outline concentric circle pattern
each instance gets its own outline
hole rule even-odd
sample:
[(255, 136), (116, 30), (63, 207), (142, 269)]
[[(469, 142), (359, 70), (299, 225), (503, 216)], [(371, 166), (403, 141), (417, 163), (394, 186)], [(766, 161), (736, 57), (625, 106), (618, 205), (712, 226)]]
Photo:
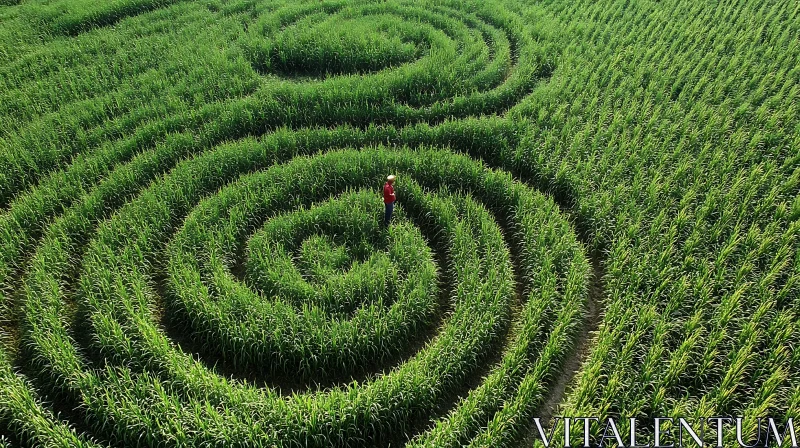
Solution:
[[(85, 252), (73, 295), (79, 299), (90, 343), (81, 349), (61, 316), (68, 312), (61, 277), (68, 267), (72, 242), (62, 231), (45, 237), (26, 280), (24, 314), (30, 353), (51, 386), (80, 403), (91, 426), (111, 428), (108, 438), (134, 444), (145, 433), (151, 444), (168, 443), (177, 434), (155, 430), (178, 422), (192, 444), (215, 445), (230, 439), (277, 443), (293, 440), (315, 440), (338, 444), (384, 443), (423, 428), (418, 415), (431, 415), (505, 342), (511, 343), (478, 389), (466, 395), (461, 406), (489, 417), (498, 400), (535, 399), (557, 362), (585, 300), (588, 263), (579, 243), (553, 203), (504, 174), (490, 171), (468, 158), (437, 150), (377, 149), (332, 152), (283, 164), (244, 176), (212, 196), (199, 200), (219, 180), (208, 174), (221, 159), (233, 166), (264, 164), (258, 146), (212, 151), (183, 163), (100, 226)], [(171, 343), (159, 328), (160, 310), (178, 313), (191, 338), (233, 365), (307, 378), (339, 376), (390, 357), (423, 332), (439, 309), (437, 276), (446, 293), (448, 313), (423, 348), (387, 371), (362, 382), (280, 398), (276, 389), (227, 380)], [(336, 257), (332, 244), (339, 242), (340, 253), (356, 257), (345, 274), (335, 274), (318, 290), (304, 278), (291, 252), (309, 250)], [(377, 227), (381, 201), (367, 190), (387, 171), (399, 173), (404, 199), (397, 224), (385, 232)], [(467, 435), (479, 428), (456, 419), (456, 410), (443, 433), (422, 431), (417, 441)], [(249, 237), (246, 281), (234, 276), (236, 259)], [(527, 281), (516, 288), (509, 244), (522, 248), (516, 274)], [(166, 294), (160, 297), (156, 280), (165, 272)], [(530, 406), (508, 417), (520, 425)], [(270, 286), (269, 274), (278, 275), (280, 287)], [(434, 262), (433, 251), (441, 254), (441, 265)]]
[(331, 108), (323, 113), (327, 120), (349, 121), (361, 124), (389, 121), (396, 123), (420, 121), (440, 121), (446, 118), (503, 112), (529, 93), (541, 79), (550, 75), (552, 56), (536, 43), (532, 28), (525, 26), (519, 17), (496, 5), (437, 2), (425, 8), (416, 2), (326, 2), (319, 4), (302, 4), (267, 10), (250, 25), (241, 46), (256, 70), (268, 77), (278, 77), (287, 81), (286, 94), (296, 98), (300, 104), (314, 104), (302, 112), (313, 114), (315, 108), (324, 105)]
[[(530, 442), (533, 416), (743, 415), (750, 419), (770, 413), (794, 415), (800, 410), (800, 334), (793, 327), (800, 304), (798, 161), (795, 148), (798, 51), (792, 32), (770, 34), (795, 7), (697, 6), (689, 2), (443, 1), (77, 0), (1, 2), (0, 57), (0, 398), (0, 446), (260, 447), (265, 446), (514, 446)], [(397, 202), (392, 226), (383, 227), (382, 185), (387, 174), (396, 174)], [(674, 28), (673, 15), (692, 26), (690, 31)]]

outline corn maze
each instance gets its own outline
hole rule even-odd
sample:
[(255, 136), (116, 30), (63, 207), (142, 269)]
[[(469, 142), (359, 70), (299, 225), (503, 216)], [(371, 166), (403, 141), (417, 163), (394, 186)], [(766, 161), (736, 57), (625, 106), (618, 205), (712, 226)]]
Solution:
[[(800, 41), (800, 7), (792, 1), (583, 0), (291, 1), (245, 0), (0, 0), (0, 446), (74, 447), (539, 446), (532, 418), (559, 416), (745, 416), (746, 437), (755, 438), (757, 417), (800, 418)], [(391, 227), (382, 228), (381, 186), (388, 173), (397, 174), (398, 207)]]

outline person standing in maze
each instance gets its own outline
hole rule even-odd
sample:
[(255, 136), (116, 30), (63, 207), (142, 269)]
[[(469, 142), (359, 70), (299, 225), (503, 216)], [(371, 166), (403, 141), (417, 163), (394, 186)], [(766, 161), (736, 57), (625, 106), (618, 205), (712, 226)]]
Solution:
[(395, 181), (396, 177), (395, 175), (389, 175), (385, 184), (383, 190), (385, 209), (385, 213), (384, 226), (387, 227), (389, 226), (392, 216), (395, 202), (396, 198), (393, 185)]

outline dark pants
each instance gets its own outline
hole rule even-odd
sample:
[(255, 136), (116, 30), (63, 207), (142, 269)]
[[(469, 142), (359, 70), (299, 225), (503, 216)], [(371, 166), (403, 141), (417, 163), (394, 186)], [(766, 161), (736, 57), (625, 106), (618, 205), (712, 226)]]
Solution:
[(390, 203), (385, 203), (385, 216), (384, 225), (388, 227), (390, 223), (392, 217), (394, 206), (394, 202)]

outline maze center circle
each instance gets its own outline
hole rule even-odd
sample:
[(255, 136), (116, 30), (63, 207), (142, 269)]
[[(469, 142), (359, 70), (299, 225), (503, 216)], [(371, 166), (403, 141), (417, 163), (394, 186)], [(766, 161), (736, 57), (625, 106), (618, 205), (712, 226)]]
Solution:
[(264, 71), (272, 71), (285, 75), (330, 76), (373, 72), (411, 62), (422, 56), (430, 44), (423, 33), (413, 32), (408, 24), (398, 25), (395, 17), (386, 14), (344, 18), (313, 15), (301, 19), (268, 38), (263, 47), (263, 58), (256, 63)]
[[(327, 284), (336, 278), (340, 278), (348, 271), (352, 272), (353, 256), (349, 246), (336, 244), (330, 237), (320, 236), (310, 236), (303, 240), (296, 256), (297, 262), (297, 270), (307, 283), (320, 286)], [(371, 247), (365, 247), (352, 247), (359, 254), (370, 251)], [(364, 262), (363, 258), (357, 261)], [(278, 283), (274, 284), (279, 287)]]
[[(418, 280), (416, 265), (427, 264), (427, 269), (432, 272), (435, 268), (431, 254), (424, 249), (426, 244), (418, 229), (406, 221), (399, 210), (394, 227), (387, 231), (380, 226), (377, 217), (381, 212), (381, 203), (373, 192), (363, 191), (357, 194), (347, 194), (319, 205), (272, 218), (247, 243), (245, 267), (247, 284), (265, 298), (279, 297), (298, 309), (304, 305), (318, 307), (330, 315), (351, 316), (355, 310), (367, 305), (387, 306), (393, 302), (400, 281), (408, 279)], [(414, 256), (420, 257), (409, 264), (411, 254), (405, 254), (405, 259), (398, 259), (402, 243), (418, 249)], [(362, 288), (358, 286), (359, 279), (371, 278), (372, 282)]]

